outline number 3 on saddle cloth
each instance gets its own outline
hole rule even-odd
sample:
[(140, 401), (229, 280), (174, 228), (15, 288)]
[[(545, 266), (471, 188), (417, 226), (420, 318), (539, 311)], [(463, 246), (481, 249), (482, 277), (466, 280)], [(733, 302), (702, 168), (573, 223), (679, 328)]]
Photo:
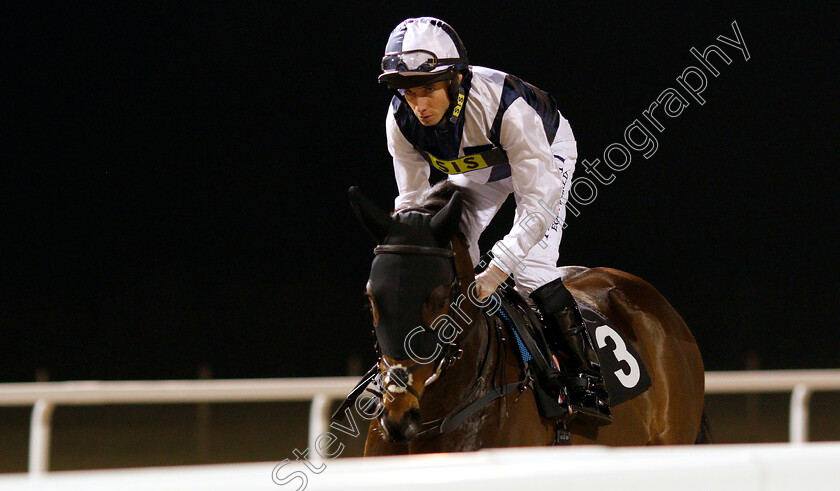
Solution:
[[(598, 353), (606, 389), (613, 407), (644, 393), (651, 385), (650, 376), (640, 357), (634, 348), (606, 317), (585, 303), (577, 302), (585, 324), (586, 328)], [(566, 411), (557, 402), (557, 396), (552, 394), (547, 390), (541, 376), (550, 369), (547, 364), (554, 364), (553, 357), (542, 335), (542, 323), (536, 314), (522, 297), (512, 287), (498, 290), (502, 306), (496, 313), (503, 323), (513, 334), (518, 344), (522, 363), (528, 371), (531, 364), (538, 373), (534, 385), (535, 397), (542, 416), (550, 419), (560, 417)], [(564, 367), (560, 366), (560, 370), (565, 372)]]

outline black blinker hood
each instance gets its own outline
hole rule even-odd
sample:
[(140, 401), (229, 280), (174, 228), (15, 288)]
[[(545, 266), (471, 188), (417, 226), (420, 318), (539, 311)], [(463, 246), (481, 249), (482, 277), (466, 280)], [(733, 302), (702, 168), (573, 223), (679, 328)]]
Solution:
[[(370, 287), (379, 315), (379, 323), (374, 329), (382, 354), (396, 360), (412, 360), (419, 363), (431, 363), (439, 351), (437, 333), (423, 323), (422, 314), (424, 304), (434, 288), (452, 285), (456, 279), (453, 258), (430, 254), (402, 254), (395, 252), (377, 254), (373, 261), (370, 276)], [(440, 248), (449, 244), (439, 244), (435, 238), (430, 225), (432, 216), (427, 213), (412, 211), (395, 214), (383, 245), (410, 245)]]

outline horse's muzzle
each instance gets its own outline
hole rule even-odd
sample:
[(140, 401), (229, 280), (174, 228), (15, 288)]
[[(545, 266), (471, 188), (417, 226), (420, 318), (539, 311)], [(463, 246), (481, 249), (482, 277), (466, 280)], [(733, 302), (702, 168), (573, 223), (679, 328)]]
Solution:
[(421, 430), (421, 419), (419, 409), (413, 408), (404, 413), (400, 421), (396, 423), (389, 418), (387, 410), (380, 417), (380, 424), (387, 438), (391, 441), (397, 443), (406, 443), (412, 440)]

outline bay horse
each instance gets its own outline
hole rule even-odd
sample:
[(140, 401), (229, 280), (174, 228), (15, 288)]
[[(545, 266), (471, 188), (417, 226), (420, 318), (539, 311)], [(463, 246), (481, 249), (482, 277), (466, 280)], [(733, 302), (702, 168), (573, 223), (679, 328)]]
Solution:
[[(365, 444), (365, 456), (467, 451), (493, 447), (538, 446), (556, 443), (556, 419), (541, 418), (534, 392), (521, 383), (523, 371), (512, 336), (487, 315), (489, 304), (475, 301), (474, 269), (463, 234), (459, 232), (461, 221), (470, 220), (469, 195), (446, 180), (429, 190), (416, 207), (390, 214), (375, 205), (354, 187), (350, 189), (351, 204), (358, 218), (378, 242), (366, 291), (370, 301), (379, 356), (377, 377), (383, 381), (379, 417), (371, 420)], [(636, 276), (612, 268), (563, 267), (564, 283), (576, 299), (594, 307), (609, 319), (635, 350), (650, 374), (651, 385), (645, 392), (612, 408), (613, 423), (604, 427), (585, 425), (573, 419), (567, 428), (571, 444), (594, 444), (615, 446), (689, 444), (702, 441), (707, 430), (704, 412), (704, 368), (696, 342), (680, 315), (654, 287)], [(419, 324), (433, 328), (417, 332)]]

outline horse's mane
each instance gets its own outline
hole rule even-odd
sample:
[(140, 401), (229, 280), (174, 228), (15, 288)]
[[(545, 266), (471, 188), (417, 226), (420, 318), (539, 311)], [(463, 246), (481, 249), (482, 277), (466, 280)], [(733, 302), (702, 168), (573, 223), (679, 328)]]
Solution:
[(428, 190), (416, 201), (412, 204), (411, 208), (428, 210), (434, 214), (441, 210), (450, 200), (453, 194), (458, 191), (462, 197), (463, 203), (460, 224), (460, 231), (462, 238), (476, 219), (475, 206), (473, 206), (475, 198), (474, 192), (470, 190), (456, 185), (448, 180), (444, 180), (434, 185)]

